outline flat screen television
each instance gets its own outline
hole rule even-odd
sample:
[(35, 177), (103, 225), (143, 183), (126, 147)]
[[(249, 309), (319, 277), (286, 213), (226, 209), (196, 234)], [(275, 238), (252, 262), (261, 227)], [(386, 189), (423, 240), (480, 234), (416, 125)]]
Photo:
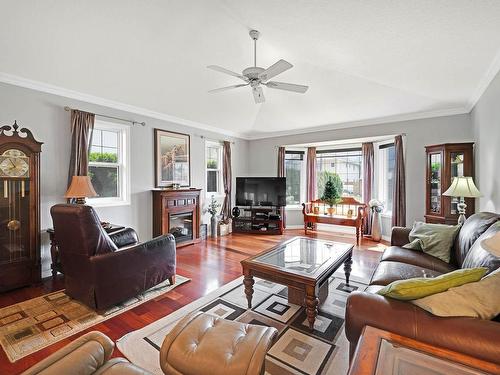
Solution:
[(286, 206), (286, 177), (236, 177), (236, 205), (241, 206), (278, 206), (276, 207)]

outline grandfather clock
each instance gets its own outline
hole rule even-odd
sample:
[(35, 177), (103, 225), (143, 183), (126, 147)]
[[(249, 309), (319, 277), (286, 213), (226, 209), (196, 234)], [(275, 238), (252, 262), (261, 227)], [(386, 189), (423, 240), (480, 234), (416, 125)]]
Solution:
[(28, 129), (19, 127), (16, 122), (11, 126), (7, 125), (0, 127), (0, 292), (39, 282), (41, 278), (40, 245), (40, 192), (39, 188), (40, 180), (40, 155), (42, 142), (36, 141)]

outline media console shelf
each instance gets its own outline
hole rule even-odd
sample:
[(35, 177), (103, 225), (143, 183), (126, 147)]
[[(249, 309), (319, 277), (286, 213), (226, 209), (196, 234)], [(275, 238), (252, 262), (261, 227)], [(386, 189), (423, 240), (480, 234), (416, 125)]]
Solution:
[(247, 233), (258, 234), (279, 235), (283, 234), (284, 229), (281, 215), (280, 208), (276, 207), (253, 207), (241, 208), (242, 216), (232, 218), (233, 233)]

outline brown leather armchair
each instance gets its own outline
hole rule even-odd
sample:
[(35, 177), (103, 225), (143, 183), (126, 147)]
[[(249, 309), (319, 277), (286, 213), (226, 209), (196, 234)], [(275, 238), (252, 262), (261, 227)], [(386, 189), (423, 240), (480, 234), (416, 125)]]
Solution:
[(94, 309), (102, 310), (144, 292), (148, 289), (168, 279), (172, 285), (175, 281), (176, 265), (176, 251), (175, 240), (172, 235), (164, 235), (143, 243), (138, 243), (136, 232), (129, 228), (110, 237), (101, 226), (99, 219), (92, 207), (84, 205), (64, 204), (59, 204), (50, 208), (60, 253), (61, 262), (64, 269), (66, 292), (69, 296), (82, 302)]
[(500, 316), (491, 321), (466, 317), (437, 317), (411, 303), (384, 297), (375, 293), (384, 286), (396, 280), (425, 276), (432, 277), (461, 268), (467, 268), (479, 265), (488, 268), (490, 272), (500, 267), (500, 258), (489, 253), (482, 248), (482, 240), (490, 237), (500, 231), (500, 214), (484, 212), (470, 216), (461, 228), (452, 250), (450, 263), (446, 263), (439, 259), (419, 251), (402, 248), (409, 241), (410, 228), (393, 228), (391, 246), (385, 250), (380, 263), (371, 278), (370, 285), (365, 292), (353, 292), (347, 299), (345, 332), (350, 344), (350, 357), (352, 357), (363, 328), (368, 325), (461, 353), (495, 363), (500, 363)]

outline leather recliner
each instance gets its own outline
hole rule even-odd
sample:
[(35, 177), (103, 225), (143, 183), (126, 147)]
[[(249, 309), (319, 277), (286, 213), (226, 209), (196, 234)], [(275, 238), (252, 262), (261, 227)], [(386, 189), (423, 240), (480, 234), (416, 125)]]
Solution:
[(441, 347), (495, 363), (500, 363), (500, 321), (499, 317), (491, 321), (467, 317), (441, 317), (435, 316), (411, 303), (384, 297), (375, 293), (393, 281), (423, 276), (434, 277), (461, 268), (469, 268), (473, 266), (485, 266), (491, 272), (500, 266), (500, 258), (493, 255), (482, 248), (481, 241), (500, 231), (500, 214), (482, 212), (469, 217), (459, 231), (451, 255), (451, 260), (449, 264), (439, 259), (419, 251), (401, 248), (410, 241), (408, 237), (411, 229), (398, 227), (393, 228), (390, 247), (386, 249), (377, 268), (372, 276), (369, 287), (363, 292), (353, 292), (347, 299), (345, 332), (350, 344), (350, 356), (351, 360), (364, 327), (368, 325)]
[(143, 243), (139, 243), (136, 233), (131, 228), (115, 233), (110, 237), (104, 230), (95, 211), (91, 206), (71, 204), (59, 204), (50, 208), (58, 244), (62, 266), (64, 270), (66, 294), (94, 309), (100, 310), (105, 309), (138, 295), (150, 288), (168, 279), (172, 285), (175, 281), (176, 265), (176, 247), (174, 237), (169, 234), (158, 237)]

